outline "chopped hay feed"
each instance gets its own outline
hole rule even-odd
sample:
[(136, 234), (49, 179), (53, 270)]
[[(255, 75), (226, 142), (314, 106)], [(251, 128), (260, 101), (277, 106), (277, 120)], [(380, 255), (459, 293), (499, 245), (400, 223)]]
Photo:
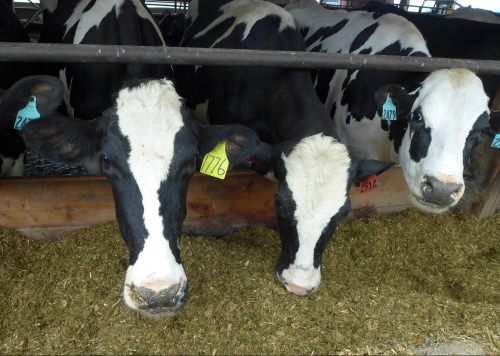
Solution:
[(487, 353), (499, 353), (500, 274), (498, 233), (500, 225), (500, 214), (481, 220), (469, 215), (433, 216), (414, 211), (408, 211), (398, 215), (367, 220), (345, 220), (323, 255), (322, 286), (312, 297), (300, 298), (287, 294), (275, 278), (275, 265), (279, 252), (279, 236), (275, 231), (260, 227), (245, 229), (221, 239), (183, 236), (181, 253), (190, 283), (190, 297), (185, 306), (170, 318), (150, 319), (128, 309), (121, 299), (128, 254), (116, 225), (111, 223), (80, 231), (60, 241), (45, 244), (29, 240), (8, 229), (0, 229), (0, 353), (167, 353), (171, 354), (216, 353), (222, 354), (275, 353), (404, 353), (437, 341), (472, 340), (481, 343)]

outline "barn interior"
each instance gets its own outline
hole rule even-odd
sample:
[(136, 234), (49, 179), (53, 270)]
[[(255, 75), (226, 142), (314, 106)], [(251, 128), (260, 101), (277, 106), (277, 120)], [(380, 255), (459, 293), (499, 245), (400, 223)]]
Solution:
[[(491, 153), (490, 142), (482, 142), (476, 153), (478, 164), (488, 172), (486, 181), (451, 214), (431, 215), (412, 209), (398, 167), (379, 179), (377, 189), (370, 196), (353, 187), (354, 212), (350, 218), (341, 223), (324, 256), (322, 285), (318, 292), (306, 298), (290, 296), (277, 281), (273, 271), (279, 250), (279, 235), (274, 229), (272, 191), (277, 187), (245, 173), (236, 172), (241, 177), (216, 189), (213, 182), (195, 176), (197, 186), (188, 198), (190, 207), (181, 244), (181, 254), (190, 278), (190, 300), (179, 312), (166, 318), (151, 319), (128, 309), (121, 299), (128, 254), (114, 218), (113, 197), (103, 177), (60, 177), (86, 174), (80, 166), (56, 167), (35, 155), (31, 156), (30, 178), (0, 179), (0, 294), (3, 302), (0, 308), (0, 354), (109, 354), (124, 353), (147, 354), (326, 354), (500, 354), (499, 304), (500, 300), (500, 243), (498, 239), (500, 199), (499, 153)], [(41, 11), (35, 1), (14, 2), (16, 13), (35, 43), (42, 27)], [(422, 1), (418, 6), (407, 0), (384, 0), (407, 10), (442, 16), (453, 11), (455, 1)], [(145, 1), (159, 23), (169, 14), (187, 11), (189, 1)], [(356, 9), (367, 4), (366, 0), (320, 0), (324, 7)], [(233, 203), (220, 203), (210, 221), (205, 207), (220, 196), (202, 190), (236, 196)], [(241, 207), (248, 194), (256, 194), (247, 212)], [(254, 202), (265, 197), (265, 209)], [(274, 0), (278, 5), (286, 5), (287, 0)]]

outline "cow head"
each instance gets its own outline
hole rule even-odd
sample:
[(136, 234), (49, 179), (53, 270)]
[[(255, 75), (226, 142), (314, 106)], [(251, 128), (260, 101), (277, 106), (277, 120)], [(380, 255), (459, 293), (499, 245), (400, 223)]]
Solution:
[(182, 224), (186, 214), (186, 198), (188, 183), (196, 168), (197, 158), (212, 150), (221, 141), (226, 139), (226, 153), (230, 163), (235, 164), (252, 154), (258, 143), (257, 137), (251, 130), (239, 125), (213, 126), (202, 126), (191, 120), (183, 110), (181, 100), (170, 81), (164, 80), (141, 82), (119, 91), (115, 106), (106, 111), (99, 119), (88, 121), (57, 116), (31, 122), (23, 129), (23, 136), (28, 146), (38, 153), (56, 162), (79, 162), (96, 154), (100, 155), (104, 173), (111, 184), (115, 201), (116, 215), (122, 236), (129, 249), (129, 264), (125, 278), (124, 297), (126, 304), (133, 309), (152, 314), (174, 311), (180, 307), (187, 298), (188, 289), (186, 273), (181, 263), (179, 245)]
[(42, 118), (54, 113), (62, 101), (62, 85), (57, 78), (48, 76), (30, 76), (19, 80), (12, 85), (10, 89), (4, 92), (0, 92), (0, 176), (19, 176), (24, 174), (24, 156), (25, 146), (18, 130), (14, 129), (14, 125), (18, 111), (26, 107), (31, 98), (35, 98), (38, 112)]
[(407, 126), (399, 151), (399, 161), (416, 206), (423, 210), (435, 213), (444, 212), (457, 204), (463, 195), (465, 190), (463, 174), (464, 166), (468, 163), (472, 149), (482, 134), (488, 127), (488, 98), (485, 93), (480, 79), (471, 71), (463, 69), (451, 69), (432, 72), (420, 85), (419, 89), (411, 94), (398, 85), (389, 85), (378, 90), (374, 96), (380, 110), (389, 93), (397, 108), (398, 120), (403, 120)]
[(349, 189), (352, 182), (374, 174), (378, 174), (392, 165), (371, 161), (363, 161), (352, 164), (345, 146), (329, 136), (318, 134), (304, 138), (300, 141), (281, 145), (275, 170), (275, 174), (279, 181), (278, 191), (275, 200), (281, 240), (281, 253), (277, 268), (277, 276), (288, 292), (301, 296), (314, 292), (319, 286), (321, 278), (321, 259), (327, 244), (339, 223), (350, 211)]

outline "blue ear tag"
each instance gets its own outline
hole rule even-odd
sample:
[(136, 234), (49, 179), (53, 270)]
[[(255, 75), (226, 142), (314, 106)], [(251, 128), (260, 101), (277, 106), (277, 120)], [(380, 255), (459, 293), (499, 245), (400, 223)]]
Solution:
[(500, 133), (498, 133), (493, 140), (493, 143), (492, 141), (491, 147), (496, 148), (500, 148)]
[(383, 106), (383, 111), (382, 118), (383, 120), (394, 121), (397, 119), (396, 111), (396, 107), (393, 102), (390, 96), (389, 94)]
[(21, 109), (17, 114), (14, 126), (15, 129), (20, 130), (30, 121), (40, 118), (40, 115), (36, 108), (36, 96), (31, 96), (28, 103), (25, 108)]

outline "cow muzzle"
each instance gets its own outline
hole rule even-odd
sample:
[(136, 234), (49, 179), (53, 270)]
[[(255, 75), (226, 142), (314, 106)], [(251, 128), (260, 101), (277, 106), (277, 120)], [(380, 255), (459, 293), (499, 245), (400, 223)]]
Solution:
[(320, 268), (297, 266), (292, 263), (289, 267), (280, 272), (278, 270), (277, 275), (278, 279), (285, 289), (290, 293), (299, 296), (306, 296), (315, 292), (319, 287), (321, 280), (321, 272)]
[(456, 204), (462, 197), (465, 189), (463, 183), (457, 182), (455, 180), (444, 177), (437, 177), (425, 175), (420, 185), (420, 190), (422, 197), (422, 204), (431, 204), (440, 207), (450, 207)]
[(124, 298), (127, 305), (131, 308), (145, 313), (149, 315), (160, 315), (166, 313), (173, 312), (179, 309), (187, 299), (188, 295), (188, 285), (187, 280), (181, 279), (180, 281), (173, 283), (169, 281), (155, 280), (144, 283), (140, 285), (132, 284), (126, 284), (124, 290)]

